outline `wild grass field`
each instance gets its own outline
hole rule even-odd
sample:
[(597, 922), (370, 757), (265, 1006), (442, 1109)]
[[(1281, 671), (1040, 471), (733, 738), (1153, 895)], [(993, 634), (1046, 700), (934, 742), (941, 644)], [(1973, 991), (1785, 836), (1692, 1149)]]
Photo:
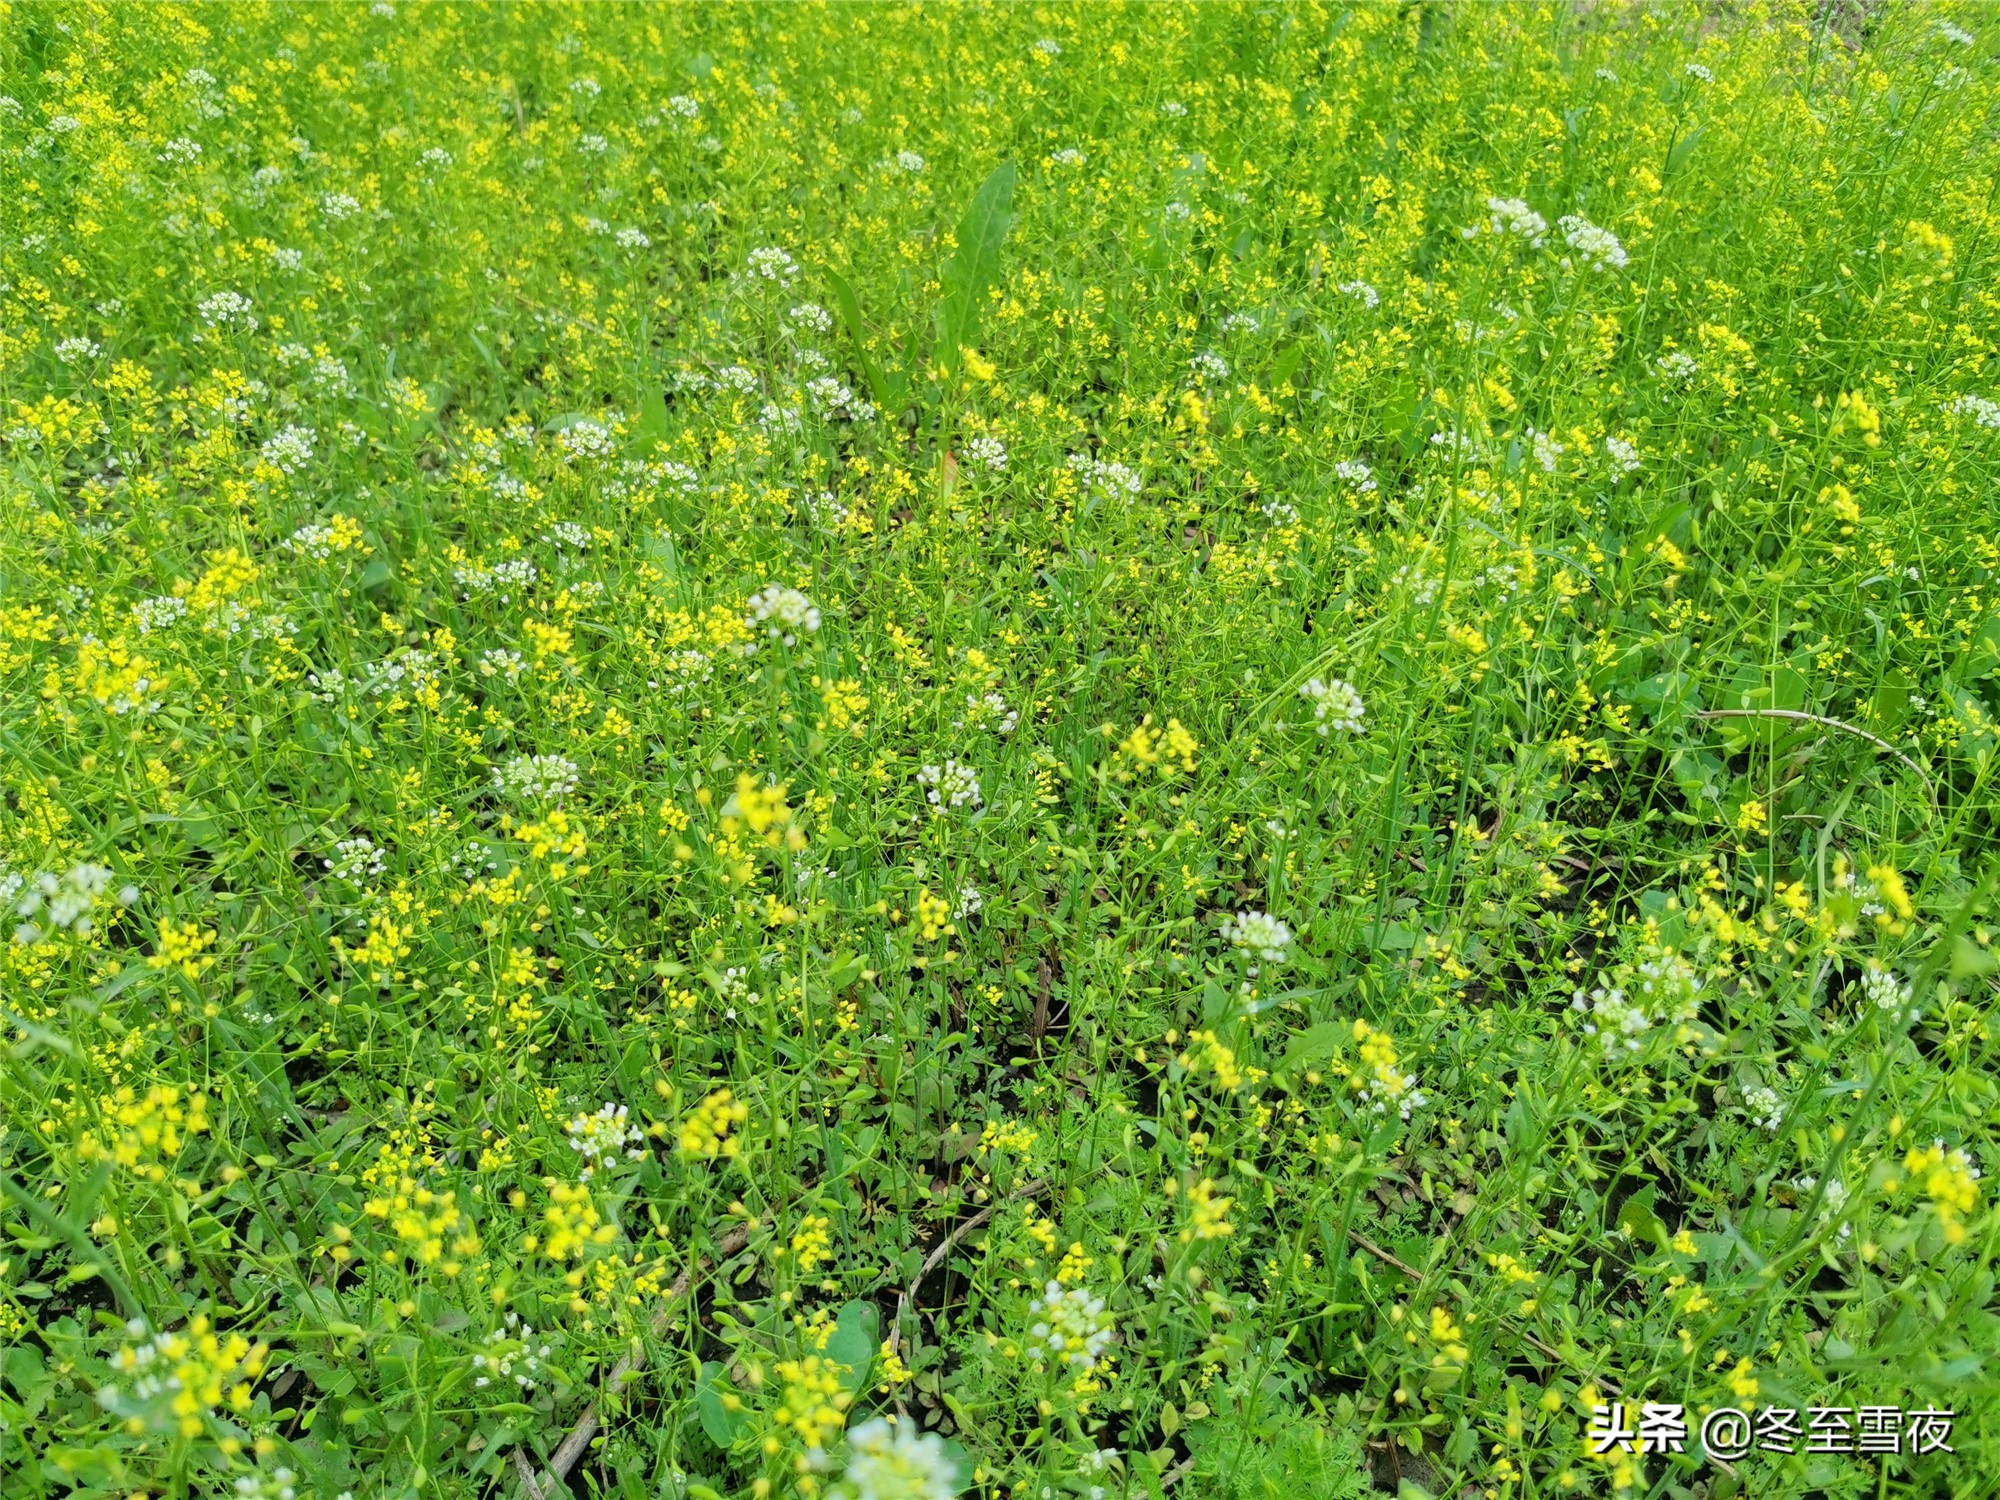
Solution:
[[(1999, 12), (1922, 4), (498, 5), (0, 4), (0, 1458), (13, 1497), (1003, 1500), (1991, 1496), (1999, 1492), (1994, 899), (2000, 653)], [(1696, 1440), (1720, 1409), (1757, 1424), (1738, 1458)], [(1655, 1421), (1646, 1442), (1592, 1438), (1608, 1412)]]

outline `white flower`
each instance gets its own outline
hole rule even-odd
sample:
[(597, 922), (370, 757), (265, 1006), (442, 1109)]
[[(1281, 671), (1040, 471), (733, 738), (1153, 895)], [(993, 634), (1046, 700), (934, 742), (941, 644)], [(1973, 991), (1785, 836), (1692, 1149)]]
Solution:
[(538, 802), (556, 802), (576, 789), (579, 781), (579, 768), (575, 762), (563, 756), (551, 755), (516, 755), (494, 770), (493, 779), (499, 792), (517, 799)]
[(1914, 1022), (1921, 1014), (1921, 1008), (1911, 1004), (1913, 992), (1910, 985), (1900, 980), (1895, 973), (1871, 961), (1865, 969), (1862, 980), (1864, 995), (1890, 1023), (1906, 1025)]
[(567, 462), (604, 460), (616, 455), (616, 443), (611, 429), (602, 423), (587, 418), (572, 423), (557, 434), (555, 443)]
[(524, 661), (519, 652), (500, 648), (492, 648), (483, 652), (480, 659), (479, 669), (482, 676), (504, 676), (508, 683), (512, 684), (518, 681), (524, 669)]
[(976, 888), (967, 885), (961, 892), (953, 913), (955, 919), (961, 921), (979, 912), (984, 904), (984, 898)]
[(747, 623), (754, 627), (761, 627), (770, 638), (782, 640), (787, 647), (796, 645), (799, 635), (817, 632), (821, 624), (821, 614), (817, 606), (801, 591), (771, 583), (749, 599), (747, 610)]
[(602, 86), (593, 76), (584, 75), (574, 79), (567, 85), (571, 92), (581, 97), (594, 99), (602, 94)]
[(1529, 240), (1534, 247), (1540, 248), (1545, 241), (1548, 226), (1544, 218), (1528, 206), (1523, 199), (1490, 197), (1485, 201), (1491, 216), (1489, 221), (1492, 232), (1499, 234), (1514, 234)]
[(1379, 294), (1373, 286), (1361, 280), (1351, 280), (1337, 284), (1336, 290), (1340, 293), (1361, 301), (1366, 308), (1373, 309), (1379, 305), (1380, 299)]
[(1219, 326), (1225, 333), (1254, 333), (1260, 330), (1261, 322), (1256, 314), (1248, 311), (1240, 311), (1228, 314), (1221, 319)]
[(1098, 460), (1083, 454), (1072, 454), (1067, 461), (1067, 466), (1081, 477), (1085, 484), (1110, 498), (1136, 499), (1141, 492), (1142, 482), (1138, 474), (1119, 462)]
[(1114, 1324), (1103, 1300), (1080, 1286), (1066, 1288), (1053, 1279), (1046, 1283), (1042, 1297), (1029, 1302), (1027, 1311), (1037, 1319), (1028, 1329), (1029, 1356), (1040, 1364), (1052, 1359), (1080, 1376), (1094, 1370), (1113, 1336)]
[[(30, 946), (44, 941), (49, 929), (67, 930), (82, 938), (93, 930), (93, 910), (108, 889), (113, 871), (95, 863), (79, 863), (60, 875), (47, 871), (25, 882), (11, 875), (7, 880), (16, 915), (25, 919), (14, 933), (15, 942)], [(127, 885), (118, 893), (119, 904), (132, 905), (138, 898), (137, 887)]]
[(594, 1114), (578, 1114), (565, 1123), (565, 1131), (571, 1145), (587, 1162), (580, 1175), (583, 1180), (589, 1180), (595, 1166), (616, 1159), (622, 1152), (629, 1161), (642, 1160), (644, 1134), (638, 1127), (627, 1123), (628, 1111), (626, 1106), (607, 1102)]
[(1296, 507), (1286, 502), (1273, 499), (1265, 502), (1260, 506), (1261, 513), (1268, 519), (1280, 525), (1288, 525), (1296, 523), (1300, 517)]
[(1681, 350), (1674, 350), (1661, 355), (1655, 363), (1654, 369), (1662, 378), (1684, 384), (1692, 381), (1698, 371), (1698, 364), (1691, 355)]
[(860, 397), (835, 376), (821, 376), (809, 382), (805, 389), (817, 415), (828, 420), (837, 418), (850, 421), (863, 422), (872, 420), (877, 413), (874, 405)]
[(1614, 467), (1621, 473), (1629, 473), (1637, 471), (1641, 466), (1638, 450), (1635, 444), (1614, 436), (1606, 438), (1606, 451)]
[(100, 346), (87, 337), (78, 336), (64, 339), (55, 345), (54, 352), (59, 362), (68, 365), (95, 358), (102, 352)]
[(927, 764), (917, 774), (917, 783), (926, 788), (925, 795), (931, 807), (939, 813), (968, 806), (977, 808), (983, 805), (983, 796), (975, 771), (970, 767), (948, 758), (943, 765)]
[(1599, 1037), (1607, 1059), (1637, 1053), (1644, 1047), (1646, 1033), (1654, 1023), (1642, 1008), (1628, 1000), (1623, 990), (1615, 986), (1600, 985), (1587, 994), (1579, 988), (1574, 993), (1570, 1008), (1586, 1016), (1583, 1028), (1585, 1034)]
[(1049, 159), (1052, 165), (1065, 166), (1082, 166), (1086, 159), (1084, 153), (1074, 148), (1062, 148), (1052, 153)]
[(1555, 473), (1559, 456), (1567, 449), (1549, 433), (1529, 428), (1528, 435), (1531, 440), (1533, 455), (1539, 466), (1546, 472)]
[(753, 279), (759, 279), (785, 285), (796, 279), (799, 269), (795, 260), (783, 250), (775, 247), (762, 247), (750, 251), (746, 259), (745, 274)]
[(965, 449), (968, 462), (979, 465), (991, 472), (1005, 471), (1008, 463), (1008, 450), (1000, 440), (988, 435), (979, 435), (968, 440)]
[(1327, 736), (1336, 731), (1349, 734), (1362, 733), (1365, 704), (1353, 685), (1339, 678), (1324, 680), (1314, 677), (1300, 687), (1300, 695), (1313, 705), (1317, 730), (1320, 735)]
[(1282, 964), (1286, 960), (1293, 934), (1285, 922), (1262, 911), (1252, 910), (1234, 914), (1223, 926), (1222, 933), (1234, 947), (1263, 963)]
[(897, 167), (903, 172), (913, 174), (922, 172), (926, 165), (925, 157), (913, 151), (904, 150), (898, 152), (895, 159)]
[(1937, 24), (1937, 34), (1943, 39), (1962, 46), (1969, 46), (1974, 44), (1976, 40), (1975, 34), (1948, 21), (1940, 20)]
[(2000, 430), (2000, 403), (1974, 394), (1966, 394), (1955, 399), (1946, 406), (1947, 412), (1968, 417), (1978, 426), (1993, 430)]
[(1335, 475), (1361, 493), (1373, 493), (1379, 488), (1369, 466), (1360, 460), (1340, 460), (1334, 466)]
[(422, 152), (419, 158), (420, 164), (431, 172), (440, 171), (451, 166), (454, 161), (453, 154), (444, 148), (433, 146)]
[(804, 328), (823, 335), (832, 329), (832, 316), (823, 306), (811, 301), (792, 306), (783, 317), (786, 325), (794, 331)]
[(577, 149), (584, 154), (602, 154), (607, 151), (609, 142), (605, 136), (595, 133), (584, 133), (578, 137)]
[(1743, 1091), (1742, 1106), (1747, 1116), (1765, 1132), (1775, 1134), (1783, 1122), (1785, 1107), (1779, 1095), (1769, 1087), (1753, 1086)]
[(185, 598), (171, 594), (139, 600), (132, 605), (131, 610), (141, 635), (168, 628), (185, 618), (188, 612), (188, 605)]
[(620, 247), (628, 249), (644, 249), (651, 246), (650, 238), (641, 230), (635, 227), (627, 227), (616, 232), (615, 241)]
[(539, 577), (539, 570), (524, 557), (504, 560), (489, 567), (460, 567), (454, 570), (454, 578), (464, 589), (463, 597), (469, 599), (475, 594), (493, 593), (504, 603), (511, 603), (513, 591), (527, 589)]
[(701, 106), (694, 98), (684, 95), (673, 95), (667, 101), (667, 109), (685, 119), (694, 119), (699, 115)]
[(1226, 379), (1229, 374), (1229, 368), (1226, 362), (1218, 356), (1208, 352), (1201, 352), (1194, 355), (1189, 361), (1190, 367), (1199, 382), (1218, 382)]
[(222, 291), (211, 294), (197, 303), (196, 312), (203, 322), (214, 328), (234, 327), (253, 332), (258, 322), (251, 314), (252, 304), (249, 298), (234, 291)]
[(848, 1434), (849, 1454), (843, 1481), (854, 1500), (952, 1500), (959, 1488), (958, 1471), (939, 1436), (918, 1431), (912, 1421), (877, 1417), (855, 1426)]
[(385, 854), (367, 837), (357, 837), (337, 842), (332, 856), (322, 862), (335, 879), (358, 885), (367, 879), (381, 875), (385, 867)]
[(1058, 42), (1048, 38), (1044, 38), (1037, 41), (1034, 45), (1034, 50), (1041, 55), (1052, 58), (1061, 54), (1062, 48)]
[(160, 162), (172, 164), (188, 164), (200, 158), (203, 149), (199, 143), (185, 137), (171, 139), (164, 144), (157, 157)]
[(1185, 117), (1188, 111), (1184, 103), (1176, 100), (1167, 100), (1160, 105), (1160, 112), (1171, 118)]
[(1567, 243), (1577, 250), (1594, 270), (1626, 267), (1629, 258), (1623, 246), (1614, 234), (1577, 215), (1564, 215), (1559, 221)]
[(288, 425), (263, 443), (260, 453), (264, 461), (285, 474), (294, 474), (306, 466), (313, 456), (312, 443), (315, 435), (312, 429), (294, 425)]
[(323, 214), (330, 220), (338, 221), (346, 219), (359, 211), (361, 206), (358, 200), (351, 195), (342, 193), (327, 193), (322, 196), (320, 205)]
[(1687, 62), (1684, 69), (1686, 75), (1704, 83), (1712, 83), (1714, 76), (1712, 70), (1702, 64), (1695, 62)]

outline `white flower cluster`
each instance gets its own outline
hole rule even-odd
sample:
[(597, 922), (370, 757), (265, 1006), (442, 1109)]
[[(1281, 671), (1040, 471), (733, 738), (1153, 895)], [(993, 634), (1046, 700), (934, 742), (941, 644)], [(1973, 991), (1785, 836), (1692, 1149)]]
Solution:
[(1921, 1008), (1912, 1003), (1912, 987), (1898, 978), (1894, 972), (1871, 961), (1864, 972), (1862, 981), (1864, 996), (1890, 1024), (1903, 1025), (1914, 1023), (1921, 1014)]
[(917, 780), (925, 789), (926, 800), (939, 813), (968, 806), (977, 808), (983, 805), (983, 796), (975, 771), (954, 759), (947, 759), (943, 765), (927, 764), (918, 771)]
[(1490, 214), (1490, 229), (1497, 234), (1513, 234), (1528, 239), (1533, 247), (1539, 248), (1545, 243), (1548, 228), (1547, 221), (1521, 199), (1490, 197), (1485, 201)]
[(260, 1470), (239, 1476), (233, 1481), (232, 1492), (237, 1500), (296, 1500), (295, 1473), (290, 1467), (279, 1466), (267, 1474)]
[[(67, 930), (82, 938), (93, 930), (95, 907), (108, 889), (113, 872), (106, 867), (89, 862), (77, 864), (64, 873), (43, 872), (29, 881), (16, 874), (0, 873), (0, 901), (12, 901), (14, 913), (24, 919), (15, 930), (14, 941), (27, 946), (40, 943), (55, 930)], [(129, 906), (138, 900), (138, 887), (127, 884), (117, 894), (119, 904)]]
[(503, 604), (511, 601), (513, 590), (526, 590), (539, 576), (539, 570), (526, 558), (507, 559), (490, 566), (460, 567), (455, 570), (454, 578), (464, 591), (462, 597), (469, 600), (474, 594), (495, 594)]
[(811, 302), (804, 302), (791, 307), (784, 316), (783, 322), (793, 332), (805, 329), (824, 335), (832, 330), (833, 322), (830, 313), (821, 305)]
[(287, 475), (297, 473), (312, 460), (315, 434), (312, 429), (296, 425), (288, 425), (263, 443), (259, 453), (264, 461)]
[(68, 365), (95, 358), (102, 352), (100, 346), (87, 337), (78, 336), (63, 339), (55, 345), (54, 352), (59, 362)]
[(854, 422), (872, 421), (876, 415), (875, 406), (852, 391), (844, 382), (833, 376), (821, 376), (809, 382), (805, 390), (816, 414), (823, 420), (839, 419)]
[(1335, 732), (1358, 734), (1363, 731), (1365, 706), (1359, 693), (1350, 683), (1338, 678), (1326, 680), (1314, 677), (1301, 686), (1299, 695), (1313, 705), (1316, 728), (1320, 735), (1327, 736)]
[(1068, 167), (1084, 165), (1086, 159), (1085, 154), (1076, 148), (1061, 148), (1051, 154), (1049, 161), (1051, 165)]
[(1578, 252), (1593, 270), (1602, 271), (1611, 268), (1623, 269), (1628, 263), (1628, 254), (1616, 236), (1611, 232), (1578, 215), (1564, 215), (1558, 222), (1567, 243)]
[(983, 467), (990, 472), (1000, 472), (1006, 469), (1008, 462), (1008, 451), (1000, 440), (989, 435), (981, 435), (969, 439), (964, 447), (967, 462)]
[(593, 1114), (580, 1113), (566, 1122), (565, 1131), (571, 1145), (587, 1163), (580, 1175), (583, 1180), (589, 1179), (596, 1165), (615, 1160), (621, 1153), (630, 1161), (643, 1159), (643, 1133), (637, 1126), (628, 1124), (627, 1106), (606, 1102)]
[[(1019, 711), (1008, 704), (1004, 696), (996, 691), (990, 691), (983, 695), (967, 694), (968, 718), (975, 722), (990, 721), (994, 732), (1003, 737), (1013, 733), (1019, 722)], [(954, 727), (963, 727), (966, 719), (955, 721)]]
[(1264, 963), (1275, 965), (1286, 962), (1293, 933), (1284, 921), (1260, 910), (1251, 910), (1233, 914), (1223, 926), (1222, 933), (1235, 948)]
[(566, 520), (554, 523), (547, 532), (542, 533), (541, 540), (550, 545), (558, 547), (566, 547), (579, 551), (587, 550), (592, 544), (594, 537), (591, 529), (580, 523)]
[(603, 461), (616, 455), (616, 444), (611, 428), (590, 418), (574, 422), (556, 435), (556, 444), (566, 462), (591, 461)]
[(940, 1437), (917, 1430), (913, 1421), (877, 1416), (853, 1428), (848, 1435), (849, 1455), (842, 1483), (853, 1500), (952, 1500), (959, 1488), (958, 1470)]
[(803, 591), (770, 583), (748, 600), (746, 619), (753, 628), (760, 627), (769, 638), (780, 639), (788, 647), (796, 645), (798, 636), (817, 632), (822, 622), (820, 610)]
[(1767, 1133), (1775, 1134), (1782, 1124), (1785, 1112), (1784, 1100), (1772, 1089), (1761, 1085), (1748, 1088), (1742, 1094), (1742, 1108), (1752, 1122)]
[(188, 604), (184, 596), (162, 595), (139, 600), (130, 607), (139, 632), (143, 635), (170, 627), (185, 618), (188, 612)]
[(524, 660), (519, 652), (502, 648), (491, 648), (482, 653), (478, 668), (483, 677), (504, 676), (509, 684), (517, 683), (524, 669)]
[(1599, 1037), (1608, 1059), (1638, 1053), (1645, 1046), (1645, 1035), (1654, 1023), (1644, 1008), (1628, 999), (1624, 991), (1617, 986), (1599, 985), (1587, 995), (1580, 989), (1574, 991), (1571, 1008), (1587, 1017), (1583, 1027), (1585, 1034)]
[(1946, 410), (1951, 413), (1968, 417), (1978, 426), (1993, 430), (2000, 430), (2000, 403), (1974, 394), (1964, 394), (1947, 405)]
[(1653, 367), (1662, 378), (1681, 384), (1691, 383), (1700, 368), (1694, 358), (1685, 351), (1673, 350), (1660, 356)]
[(1334, 472), (1337, 478), (1348, 484), (1361, 494), (1375, 493), (1379, 485), (1367, 464), (1359, 460), (1340, 460), (1334, 466)]
[(327, 193), (321, 197), (321, 209), (325, 217), (336, 222), (350, 217), (360, 211), (361, 205), (358, 199), (349, 194), (341, 193)]
[(1545, 472), (1551, 473), (1555, 472), (1560, 455), (1567, 450), (1552, 434), (1529, 427), (1526, 435), (1530, 438), (1534, 459)]
[(1370, 284), (1357, 279), (1337, 284), (1336, 289), (1340, 294), (1359, 300), (1366, 308), (1371, 310), (1379, 306), (1380, 298), (1378, 291)]
[(1029, 1355), (1039, 1364), (1051, 1358), (1082, 1376), (1093, 1371), (1113, 1337), (1114, 1324), (1102, 1298), (1092, 1295), (1084, 1286), (1066, 1288), (1053, 1279), (1045, 1284), (1043, 1296), (1028, 1303), (1028, 1312), (1037, 1319), (1029, 1329)]
[(798, 263), (784, 250), (774, 247), (762, 247), (751, 250), (746, 259), (745, 274), (752, 279), (788, 285), (797, 278), (799, 271)]
[(1606, 438), (1606, 452), (1616, 470), (1620, 473), (1636, 472), (1641, 466), (1638, 449), (1634, 443), (1612, 436)]
[(494, 770), (493, 781), (502, 794), (519, 799), (540, 802), (554, 802), (575, 791), (579, 783), (579, 768), (575, 762), (559, 755), (542, 754), (538, 755), (516, 755)]
[(358, 885), (383, 873), (385, 866), (385, 853), (366, 837), (357, 837), (337, 842), (332, 855), (322, 862), (334, 878)]
[(246, 332), (253, 331), (259, 325), (252, 313), (252, 303), (249, 298), (235, 291), (221, 291), (212, 294), (197, 303), (196, 312), (203, 322), (212, 328), (236, 328)]
[(510, 1378), (523, 1390), (533, 1389), (537, 1383), (543, 1362), (551, 1356), (551, 1346), (545, 1342), (536, 1346), (534, 1327), (521, 1321), (517, 1313), (509, 1312), (503, 1326), (495, 1329), (482, 1341), (482, 1349), (472, 1356), (472, 1367), (476, 1372), (475, 1387), (485, 1388), (493, 1377)]
[(1198, 352), (1189, 361), (1190, 368), (1198, 382), (1219, 382), (1228, 378), (1230, 368), (1223, 359), (1211, 352)]
[(1141, 491), (1142, 481), (1137, 473), (1121, 463), (1096, 459), (1084, 454), (1072, 454), (1067, 461), (1067, 466), (1081, 478), (1085, 484), (1111, 498), (1137, 499)]
[(895, 163), (898, 169), (906, 173), (913, 174), (922, 172), (927, 164), (925, 158), (917, 152), (906, 150), (897, 152)]

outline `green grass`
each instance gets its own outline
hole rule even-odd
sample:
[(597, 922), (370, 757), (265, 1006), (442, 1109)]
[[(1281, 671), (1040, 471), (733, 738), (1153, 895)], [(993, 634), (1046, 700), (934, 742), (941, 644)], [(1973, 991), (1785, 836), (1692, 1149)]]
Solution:
[[(2000, 398), (1992, 188), (2000, 29), (1983, 9), (1915, 6), (157, 7), (14, 3), (0, 12), (0, 885), (13, 912), (0, 939), (0, 1489), (6, 1496), (1240, 1497), (1364, 1495), (1981, 1496), (2000, 1467), (1995, 1371), (1993, 868)], [(1952, 1454), (1589, 1455), (1591, 1404), (1953, 1409)]]

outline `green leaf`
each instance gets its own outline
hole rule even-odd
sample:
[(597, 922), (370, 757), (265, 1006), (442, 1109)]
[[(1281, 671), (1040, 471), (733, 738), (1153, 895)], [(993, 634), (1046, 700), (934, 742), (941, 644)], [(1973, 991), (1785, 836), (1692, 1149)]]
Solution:
[[(710, 1361), (702, 1364), (696, 1386), (696, 1393), (699, 1418), (704, 1431), (716, 1446), (726, 1451), (744, 1434), (750, 1422), (750, 1415), (728, 1381), (721, 1363)], [(734, 1398), (738, 1404), (734, 1410), (725, 1405), (725, 1397)]]
[(902, 404), (901, 384), (892, 388), (868, 348), (866, 327), (857, 296), (846, 279), (829, 268), (825, 275), (855, 348), (857, 358), (876, 404), (886, 416), (898, 411)]
[(640, 421), (634, 435), (636, 449), (640, 455), (650, 457), (658, 446), (666, 443), (669, 437), (668, 414), (663, 392), (657, 377), (650, 377), (640, 398)]
[(857, 1392), (866, 1385), (880, 1340), (878, 1311), (873, 1303), (857, 1300), (845, 1304), (836, 1315), (836, 1327), (826, 1346), (826, 1357), (847, 1368), (841, 1382), (848, 1391)]
[(1677, 141), (1669, 151), (1666, 158), (1664, 176), (1670, 178), (1680, 172), (1688, 163), (1705, 134), (1706, 124), (1698, 126)]
[(1338, 1047), (1345, 1029), (1339, 1022), (1324, 1022), (1312, 1026), (1294, 1039), (1282, 1058), (1278, 1071), (1289, 1073), (1312, 1067), (1330, 1058)]
[(937, 362), (948, 371), (956, 370), (960, 349), (976, 346), (980, 310), (987, 290), (998, 281), (1001, 248), (1012, 222), (1012, 198), (1018, 173), (1011, 160), (996, 167), (973, 196), (958, 226), (956, 250), (941, 272), (944, 295), (939, 307)]

